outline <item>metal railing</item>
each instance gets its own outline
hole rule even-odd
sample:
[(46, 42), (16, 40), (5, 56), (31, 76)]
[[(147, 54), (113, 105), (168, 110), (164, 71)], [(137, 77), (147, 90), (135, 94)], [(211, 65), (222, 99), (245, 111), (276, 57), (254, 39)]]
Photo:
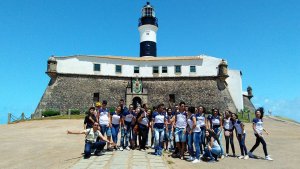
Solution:
[(22, 121), (33, 119), (30, 117), (26, 117), (24, 112), (21, 112), (23, 113), (19, 116), (21, 117), (17, 117), (12, 114), (13, 113), (8, 113), (8, 121), (7, 122), (8, 124), (17, 122)]

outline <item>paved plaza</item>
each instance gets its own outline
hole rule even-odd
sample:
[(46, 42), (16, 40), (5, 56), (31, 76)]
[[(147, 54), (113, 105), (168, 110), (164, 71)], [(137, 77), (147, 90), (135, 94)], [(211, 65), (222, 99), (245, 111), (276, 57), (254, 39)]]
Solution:
[(71, 169), (96, 169), (94, 168), (101, 169), (155, 169), (167, 169), (169, 168), (166, 163), (163, 159), (163, 157), (157, 156), (151, 154), (152, 150), (149, 149), (148, 151), (144, 151), (134, 150), (126, 151), (128, 150), (120, 151), (106, 152), (99, 156), (92, 156), (88, 159), (83, 159), (83, 158), (76, 163)]

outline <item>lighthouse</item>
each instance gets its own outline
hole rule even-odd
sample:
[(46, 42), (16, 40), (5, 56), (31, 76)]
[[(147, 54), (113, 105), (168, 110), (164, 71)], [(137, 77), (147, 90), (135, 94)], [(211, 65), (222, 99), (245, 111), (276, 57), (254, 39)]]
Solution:
[(156, 16), (155, 18), (155, 13), (154, 9), (150, 4), (148, 1), (147, 3), (142, 9), (142, 15), (140, 19), (139, 20), (139, 25), (138, 29), (140, 34), (140, 57), (146, 57), (144, 56), (151, 57), (155, 57), (157, 56), (156, 39), (156, 33), (158, 29), (158, 22)]

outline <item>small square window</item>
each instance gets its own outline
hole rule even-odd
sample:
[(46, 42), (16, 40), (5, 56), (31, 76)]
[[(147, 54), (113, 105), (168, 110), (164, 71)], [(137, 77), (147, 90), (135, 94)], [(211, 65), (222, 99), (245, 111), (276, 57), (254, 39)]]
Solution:
[(196, 66), (190, 66), (190, 71), (191, 73), (195, 73), (196, 71)]
[(166, 66), (163, 66), (162, 69), (162, 73), (168, 73), (168, 70)]
[(122, 66), (120, 65), (116, 65), (116, 71), (115, 69), (116, 73), (122, 73)]
[(154, 74), (158, 74), (159, 72), (159, 67), (157, 66), (153, 66), (153, 72)]
[(100, 71), (101, 69), (101, 68), (100, 64), (94, 64), (94, 71)]
[(136, 67), (135, 65), (134, 69), (134, 73), (138, 74), (139, 72), (139, 67)]
[(181, 65), (175, 65), (175, 73), (181, 73)]

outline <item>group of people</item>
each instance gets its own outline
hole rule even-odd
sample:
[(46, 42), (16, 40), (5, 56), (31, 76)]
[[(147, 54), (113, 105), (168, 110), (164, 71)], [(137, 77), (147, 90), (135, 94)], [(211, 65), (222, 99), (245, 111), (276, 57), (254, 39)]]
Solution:
[[(241, 155), (237, 157), (240, 159), (247, 159), (250, 157), (254, 157), (253, 152), (262, 143), (266, 160), (272, 160), (268, 154), (267, 149), (267, 145), (263, 136), (263, 131), (267, 132), (263, 127), (263, 118), (264, 112), (262, 107), (255, 111), (255, 117), (253, 120), (253, 128), (256, 139), (256, 143), (248, 153), (245, 143), (246, 136), (245, 125), (239, 120), (238, 115), (227, 110), (221, 114), (217, 108), (213, 108), (211, 114), (208, 114), (203, 106), (195, 107), (187, 107), (183, 101), (174, 107), (165, 108), (164, 104), (160, 104), (152, 109), (152, 110), (145, 105), (141, 106), (139, 105), (135, 108), (132, 104), (127, 108), (122, 98), (114, 111), (110, 112), (107, 106), (107, 101), (105, 100), (101, 103), (97, 102), (95, 107), (90, 107), (87, 115), (84, 120), (84, 131), (78, 132), (68, 131), (68, 134), (86, 134), (85, 147), (85, 158), (89, 158), (91, 154), (91, 149), (96, 149), (95, 155), (101, 152), (107, 144), (106, 151), (139, 149), (141, 151), (145, 151), (147, 147), (155, 149), (154, 155), (161, 156), (163, 151), (173, 152), (173, 156), (184, 160), (184, 155), (187, 151), (189, 155), (188, 161), (198, 164), (201, 160), (211, 162), (216, 162), (220, 158), (229, 157), (229, 145), (231, 146), (232, 154), (231, 156), (236, 157), (234, 142), (234, 134), (238, 141)], [(222, 137), (224, 133), (227, 152), (224, 152), (222, 144)], [(151, 139), (147, 139), (150, 135)], [(120, 133), (120, 140), (118, 141)]]

